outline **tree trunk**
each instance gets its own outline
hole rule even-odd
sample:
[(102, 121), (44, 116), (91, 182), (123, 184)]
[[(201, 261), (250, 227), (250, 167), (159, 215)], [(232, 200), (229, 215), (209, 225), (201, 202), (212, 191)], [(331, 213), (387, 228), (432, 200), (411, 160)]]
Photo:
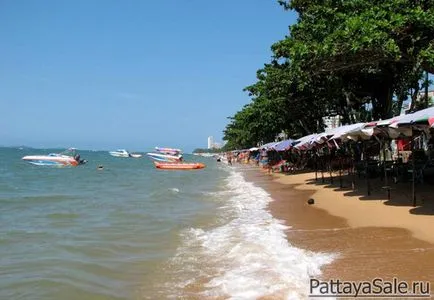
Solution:
[(377, 120), (381, 119), (379, 111), (380, 111), (379, 102), (377, 99), (372, 99), (372, 116), (373, 120)]
[(356, 124), (356, 118), (353, 110), (351, 108), (349, 113), (350, 119), (350, 124)]
[(306, 134), (304, 135), (308, 135), (312, 133), (311, 132), (307, 126), (306, 127), (302, 120), (299, 120), (300, 127), (303, 129)]
[(349, 124), (350, 122), (350, 116), (348, 111), (347, 106), (343, 106), (341, 112), (342, 112), (341, 116), (342, 114), (342, 124)]
[(392, 113), (393, 95), (393, 91), (392, 87), (388, 87), (387, 89), (386, 100), (384, 108), (384, 118), (387, 119), (392, 117)]
[(402, 108), (403, 103), (406, 97), (406, 93), (402, 92), (398, 94), (398, 99), (397, 104), (396, 115), (400, 115)]
[(373, 99), (373, 116), (374, 120), (382, 119), (382, 120), (390, 118), (392, 114), (392, 105), (393, 93), (392, 86), (388, 82), (384, 82), (380, 87), (379, 85), (376, 95), (375, 99)]
[(429, 76), (427, 71), (424, 73), (426, 73), (425, 82), (425, 108), (428, 108), (429, 104), (429, 98), (428, 94), (429, 90), (428, 87), (429, 89)]
[(411, 103), (409, 111), (412, 112), (414, 110), (416, 103), (418, 94), (419, 94), (420, 87), (419, 84), (416, 84), (413, 90), (413, 92), (411, 96)]

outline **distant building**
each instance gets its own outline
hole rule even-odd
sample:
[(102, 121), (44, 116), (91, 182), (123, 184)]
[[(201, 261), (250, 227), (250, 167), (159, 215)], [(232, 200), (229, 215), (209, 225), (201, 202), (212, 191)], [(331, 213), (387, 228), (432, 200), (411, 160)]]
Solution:
[(209, 136), (208, 138), (208, 142), (207, 149), (219, 149), (223, 147), (224, 143), (215, 142), (213, 136)]
[[(432, 91), (428, 91), (428, 106), (431, 106), (433, 104), (434, 96), (434, 90), (430, 90)], [(420, 92), (418, 95), (417, 100), (418, 102), (422, 102), (425, 103), (425, 94), (424, 92)]]
[[(428, 97), (430, 98), (434, 97), (434, 90), (430, 90), (432, 91), (428, 91)], [(424, 92), (420, 92), (418, 96), (419, 99), (423, 99), (425, 98), (425, 94)]]
[(212, 136), (209, 136), (208, 139), (208, 144), (207, 148), (210, 149), (214, 148), (214, 140)]
[(323, 121), (325, 125), (325, 131), (328, 131), (335, 128), (339, 127), (341, 124), (341, 116), (337, 115), (338, 116), (323, 117)]
[[(420, 106), (418, 109), (418, 104), (425, 104), (425, 93), (423, 92), (419, 92), (418, 96), (417, 94), (416, 102), (414, 106), (415, 109), (416, 107), (416, 110), (421, 109)], [(410, 107), (411, 109), (412, 103), (411, 97), (408, 101), (404, 102), (401, 110), (401, 114), (405, 114), (409, 113), (409, 112)], [(430, 107), (434, 105), (434, 90), (430, 90), (432, 91), (428, 91), (428, 107)]]
[(403, 103), (401, 108), (400, 115), (405, 115), (408, 111), (410, 108), (411, 101), (408, 101)]
[(282, 132), (278, 134), (275, 140), (280, 141), (288, 139), (288, 135), (283, 131)]

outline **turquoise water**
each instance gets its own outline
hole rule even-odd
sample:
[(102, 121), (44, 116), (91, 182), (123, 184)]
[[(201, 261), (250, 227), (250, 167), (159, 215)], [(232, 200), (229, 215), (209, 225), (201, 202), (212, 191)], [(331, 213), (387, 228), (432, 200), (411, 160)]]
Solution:
[[(89, 160), (88, 164), (77, 167), (63, 168), (34, 166), (21, 160), (21, 156), (57, 152), (52, 149), (41, 150), (9, 148), (0, 148), (0, 299), (145, 299), (234, 297), (238, 299), (250, 299), (277, 293), (303, 299), (309, 276), (318, 274), (320, 265), (332, 261), (329, 256), (311, 253), (291, 246), (286, 239), (284, 231), (287, 227), (271, 216), (266, 207), (272, 199), (265, 191), (244, 180), (241, 171), (212, 159), (185, 155), (186, 161), (200, 161), (207, 165), (206, 169), (193, 171), (173, 171), (157, 170), (146, 156), (138, 159), (112, 157), (106, 152), (79, 151), (82, 158)], [(97, 170), (97, 165), (104, 165), (104, 170)]]
[[(165, 261), (174, 254), (179, 241), (179, 233), (183, 228), (192, 226), (198, 218), (211, 217), (215, 204), (203, 199), (203, 192), (212, 192), (219, 186), (215, 182), (226, 173), (218, 169), (214, 160), (205, 158), (207, 169), (198, 171), (166, 171), (156, 170), (148, 158), (133, 159), (112, 157), (106, 152), (80, 151), (81, 157), (89, 160), (88, 164), (74, 168), (59, 168), (34, 166), (21, 160), (23, 155), (46, 154), (57, 150), (22, 150), (10, 148), (0, 148), (0, 278), (0, 299), (30, 298), (58, 299), (86, 297), (90, 299), (133, 298), (143, 293), (151, 295), (156, 292), (152, 284), (162, 269)], [(105, 170), (99, 171), (95, 168), (101, 163)], [(196, 157), (187, 155), (186, 161)]]

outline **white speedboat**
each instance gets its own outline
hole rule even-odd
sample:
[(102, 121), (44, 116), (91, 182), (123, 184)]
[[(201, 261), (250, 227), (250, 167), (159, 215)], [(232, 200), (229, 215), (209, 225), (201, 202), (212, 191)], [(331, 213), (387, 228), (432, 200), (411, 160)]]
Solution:
[(60, 167), (67, 166), (77, 166), (85, 163), (88, 161), (80, 159), (80, 155), (75, 152), (76, 148), (72, 148), (60, 153), (51, 153), (47, 155), (34, 155), (26, 156), (22, 157), (23, 160), (35, 165), (44, 166), (56, 166)]
[(178, 154), (179, 155), (172, 155), (160, 153), (156, 153), (150, 152), (151, 153), (146, 153), (150, 158), (156, 161), (169, 162), (178, 162), (182, 161), (182, 155)]
[(109, 154), (115, 157), (128, 157), (139, 158), (143, 155), (139, 154), (129, 153), (127, 150), (123, 149), (119, 149), (115, 151), (109, 151)]
[(181, 151), (183, 150), (174, 148), (169, 148), (155, 147), (155, 150), (160, 153), (170, 155), (179, 155), (183, 152)]
[(115, 151), (109, 151), (109, 154), (115, 157), (129, 157), (129, 152), (127, 150), (123, 149), (119, 149)]

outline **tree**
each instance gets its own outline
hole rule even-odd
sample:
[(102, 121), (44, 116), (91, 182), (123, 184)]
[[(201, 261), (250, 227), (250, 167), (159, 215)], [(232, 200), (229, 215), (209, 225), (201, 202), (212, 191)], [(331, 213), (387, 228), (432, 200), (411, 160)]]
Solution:
[(286, 9), (295, 10), (299, 16), (297, 23), (291, 26), (289, 35), (270, 46), (273, 52), (272, 61), (257, 72), (257, 82), (245, 88), (252, 98), (252, 103), (246, 106), (232, 118), (225, 131), (225, 138), (230, 146), (237, 147), (255, 144), (260, 141), (270, 141), (282, 130), (291, 136), (296, 137), (323, 130), (322, 116), (341, 115), (344, 124), (373, 119), (384, 119), (400, 112), (402, 104), (407, 97), (411, 97), (415, 100), (421, 87), (422, 75), (424, 71), (433, 72), (434, 66), (434, 0), (293, 0), (291, 1), (277, 1)]

